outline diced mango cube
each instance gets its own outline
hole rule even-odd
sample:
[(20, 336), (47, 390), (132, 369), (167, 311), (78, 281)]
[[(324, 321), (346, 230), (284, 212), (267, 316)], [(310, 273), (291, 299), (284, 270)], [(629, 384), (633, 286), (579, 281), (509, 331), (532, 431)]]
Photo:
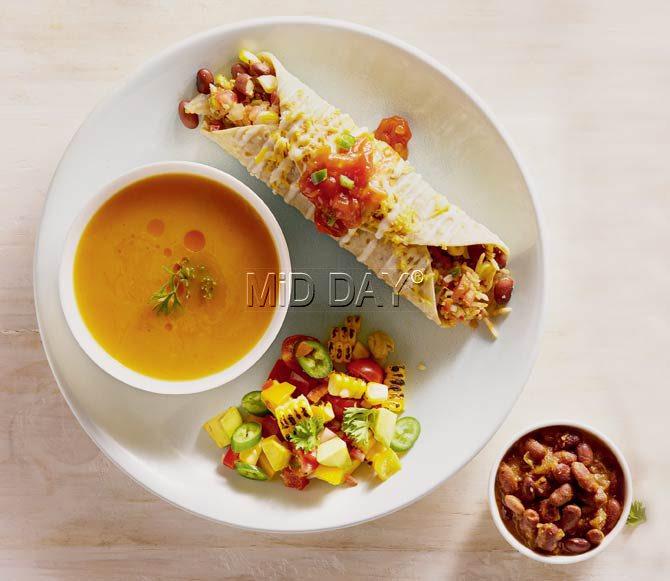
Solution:
[(388, 387), (383, 384), (375, 382), (369, 382), (366, 387), (366, 390), (364, 396), (364, 400), (369, 403), (373, 405), (380, 404), (388, 400)]
[(319, 465), (313, 473), (313, 477), (324, 481), (334, 486), (340, 485), (343, 481), (346, 473), (344, 468)]
[(386, 448), (385, 446), (372, 438), (370, 438), (370, 445), (366, 452), (366, 461), (374, 461), (374, 459), (379, 453), (383, 452)]
[(273, 468), (268, 459), (268, 458), (264, 452), (261, 452), (260, 456), (258, 460), (258, 465), (266, 474), (270, 480), (275, 475), (277, 471)]
[(259, 441), (254, 447), (244, 450), (239, 453), (239, 459), (252, 465), (256, 465), (258, 461), (262, 451), (261, 443)]
[(274, 471), (281, 471), (288, 465), (291, 455), (290, 450), (280, 442), (277, 436), (275, 435), (265, 438), (261, 441), (262, 450), (268, 460)]
[(295, 391), (296, 387), (287, 382), (281, 382), (273, 381), (271, 386), (262, 390), (261, 395), (262, 400), (270, 410), (274, 410), (278, 406), (286, 402), (290, 398), (291, 394)]
[(389, 447), (394, 436), (396, 423), (397, 419), (397, 415), (385, 408), (379, 408), (375, 415), (375, 420), (372, 426), (372, 430), (376, 440), (380, 442), (387, 447)]
[(223, 448), (230, 444), (230, 438), (223, 428), (221, 420), (225, 412), (223, 412), (206, 421), (203, 428), (217, 445), (218, 447)]
[(341, 438), (336, 437), (319, 444), (316, 455), (318, 463), (327, 466), (342, 468), (349, 468), (351, 460), (346, 443)]
[(346, 474), (351, 474), (363, 463), (359, 460), (352, 460), (352, 463), (350, 467), (347, 471)]
[(401, 470), (401, 463), (396, 453), (392, 449), (388, 448), (381, 452), (375, 455), (373, 462), (373, 469), (375, 473), (380, 479), (384, 481), (391, 477), (394, 474)]
[(221, 424), (224, 430), (229, 437), (232, 437), (232, 435), (235, 431), (243, 422), (241, 415), (237, 407), (231, 407), (225, 411), (221, 419)]

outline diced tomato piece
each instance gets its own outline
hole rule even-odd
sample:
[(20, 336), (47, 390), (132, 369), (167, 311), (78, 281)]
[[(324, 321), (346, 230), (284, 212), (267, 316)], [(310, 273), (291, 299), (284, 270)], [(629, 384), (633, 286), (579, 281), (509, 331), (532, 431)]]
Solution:
[(403, 159), (407, 159), (408, 155), (408, 143), (412, 137), (411, 129), (407, 120), (400, 116), (394, 116), (382, 119), (374, 134), (376, 139), (384, 141), (390, 145)]
[(227, 451), (222, 458), (222, 464), (230, 469), (234, 469), (236, 463), (239, 458), (239, 454), (235, 452), (229, 447)]
[(281, 472), (281, 476), (284, 483), (286, 487), (293, 488), (298, 490), (302, 490), (309, 484), (310, 480), (307, 478), (298, 474), (294, 469), (287, 467)]
[(324, 399), (332, 404), (334, 414), (336, 419), (341, 420), (343, 417), (344, 409), (350, 407), (359, 407), (359, 400), (347, 398), (342, 398), (328, 394)]
[(270, 437), (274, 435), (278, 436), (280, 439), (284, 439), (282, 435), (277, 422), (275, 418), (271, 414), (261, 417), (262, 437)]
[(298, 397), (301, 395), (306, 395), (310, 392), (313, 387), (317, 382), (311, 378), (308, 377), (305, 373), (292, 371), (287, 381), (296, 387), (296, 391), (293, 393), (293, 397)]
[(310, 452), (305, 452), (301, 450), (295, 450), (293, 458), (296, 464), (295, 468), (298, 474), (302, 476), (307, 476), (313, 473), (319, 465), (315, 455)]
[(281, 383), (282, 382), (288, 381), (291, 372), (291, 368), (281, 359), (278, 359), (272, 369), (268, 377), (269, 380), (275, 380)]
[(358, 482), (357, 481), (351, 474), (347, 474), (344, 478), (342, 485), (346, 487), (353, 487), (357, 486)]
[(275, 380), (271, 379), (267, 379), (262, 386), (262, 390), (264, 390), (272, 386), (275, 382)]
[[(378, 208), (385, 196), (368, 185), (373, 171), (373, 148), (371, 140), (366, 137), (360, 137), (350, 149), (333, 153), (330, 147), (319, 148), (301, 176), (299, 183), (300, 190), (315, 206), (314, 220), (318, 229), (339, 238), (351, 228), (358, 227), (364, 219)], [(316, 182), (314, 175), (318, 172), (322, 172), (322, 177)]]
[(349, 450), (350, 456), (352, 460), (356, 460), (362, 462), (365, 460), (365, 453), (361, 450), (358, 448), (354, 447)]
[(500, 268), (505, 268), (507, 264), (507, 257), (501, 249), (496, 247), (494, 250), (494, 257), (496, 261)]
[(364, 359), (359, 359), (351, 361), (347, 366), (347, 372), (351, 375), (365, 380), (369, 382), (373, 382), (382, 383), (384, 379), (384, 372), (381, 366), (377, 362), (369, 358)]

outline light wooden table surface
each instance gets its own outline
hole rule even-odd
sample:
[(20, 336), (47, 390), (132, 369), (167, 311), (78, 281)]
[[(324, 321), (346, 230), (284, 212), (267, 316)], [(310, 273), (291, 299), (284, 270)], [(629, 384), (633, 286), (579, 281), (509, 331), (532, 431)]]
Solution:
[[(234, 2), (195, 0), (178, 4), (162, 1), (7, 0), (0, 5), (0, 109), (3, 125), (0, 161), (0, 254), (3, 274), (0, 278), (0, 579), (196, 579), (229, 577), (412, 578), (598, 579), (669, 578), (670, 564), (664, 519), (670, 517), (667, 482), (670, 476), (668, 447), (668, 296), (670, 270), (662, 249), (670, 245), (670, 178), (668, 160), (670, 149), (670, 10), (666, 2), (556, 0), (425, 2), (339, 0), (335, 2), (253, 0)], [(434, 55), (477, 91), (513, 137), (534, 178), (546, 220), (548, 244), (548, 309), (539, 358), (526, 390), (494, 440), (462, 471), (430, 496), (394, 515), (352, 529), (315, 535), (280, 536), (247, 533), (197, 519), (150, 495), (112, 465), (89, 440), (68, 409), (51, 375), (36, 326), (31, 283), (33, 245), (48, 184), (63, 150), (89, 110), (146, 59), (177, 40), (215, 25), (254, 16), (303, 13), (350, 19), (388, 31)], [(646, 500), (650, 521), (625, 533), (599, 558), (567, 569), (539, 565), (516, 554), (495, 531), (485, 503), (485, 482), (496, 446), (529, 422), (554, 416), (583, 419), (599, 427), (620, 444), (633, 469), (637, 497)]]

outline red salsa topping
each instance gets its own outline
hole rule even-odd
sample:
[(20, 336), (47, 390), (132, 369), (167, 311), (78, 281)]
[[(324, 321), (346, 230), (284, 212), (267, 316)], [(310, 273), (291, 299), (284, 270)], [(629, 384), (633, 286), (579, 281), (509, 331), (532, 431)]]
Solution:
[(360, 137), (350, 149), (333, 154), (328, 147), (320, 149), (307, 167), (300, 179), (300, 190), (316, 207), (315, 220), (318, 229), (335, 237), (343, 236), (349, 229), (360, 226), (364, 219), (379, 207), (384, 195), (369, 187), (369, 181), (373, 168), (371, 140)]
[(391, 117), (382, 119), (374, 134), (376, 139), (383, 141), (390, 145), (403, 159), (407, 159), (408, 155), (408, 143), (412, 137), (412, 133), (408, 121), (404, 118), (400, 116), (393, 116)]

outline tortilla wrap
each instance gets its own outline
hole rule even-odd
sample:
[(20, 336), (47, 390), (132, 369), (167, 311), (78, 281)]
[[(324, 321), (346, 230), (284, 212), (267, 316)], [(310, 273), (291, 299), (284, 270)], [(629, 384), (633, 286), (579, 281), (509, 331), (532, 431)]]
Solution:
[[(368, 221), (335, 240), (391, 287), (396, 287), (400, 273), (420, 271), (421, 275), (414, 274), (402, 287), (399, 294), (413, 303), (431, 320), (442, 326), (452, 326), (453, 322), (445, 322), (439, 314), (435, 289), (435, 278), (428, 246), (444, 248), (469, 246), (477, 244), (495, 246), (507, 256), (509, 251), (506, 245), (493, 233), (435, 191), (408, 162), (386, 143), (372, 137), (374, 170), (370, 180), (371, 187), (386, 194), (383, 217), (375, 221)], [(302, 82), (286, 70), (274, 55), (267, 53), (272, 62), (276, 73), (280, 110), (278, 125), (251, 125), (211, 131), (206, 124), (200, 129), (204, 134), (236, 159), (254, 176), (260, 179), (289, 204), (296, 208), (310, 221), (314, 221), (315, 206), (301, 193), (298, 182), (310, 159), (319, 148), (329, 144), (336, 151), (335, 138), (346, 131), (357, 137), (368, 132), (357, 126), (350, 116), (333, 107)], [(190, 110), (197, 113), (202, 112), (194, 99)]]

